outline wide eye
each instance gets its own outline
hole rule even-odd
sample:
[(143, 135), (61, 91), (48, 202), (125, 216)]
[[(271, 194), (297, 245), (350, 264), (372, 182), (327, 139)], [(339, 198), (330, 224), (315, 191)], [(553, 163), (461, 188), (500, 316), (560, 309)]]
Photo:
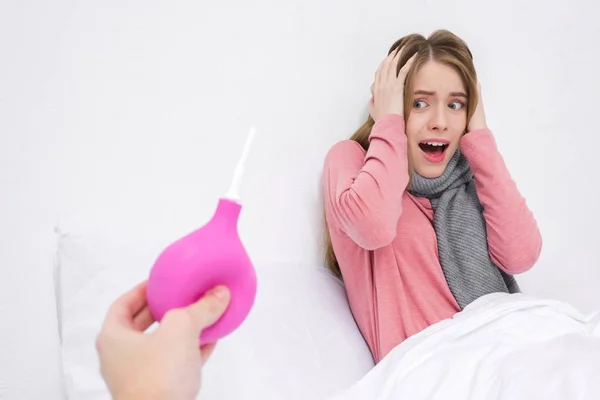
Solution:
[(413, 102), (413, 108), (420, 109), (425, 108), (427, 106), (426, 102), (422, 100), (418, 100)]
[(449, 107), (452, 109), (457, 110), (459, 110), (463, 108), (464, 107), (464, 103), (457, 101), (456, 102), (450, 103)]

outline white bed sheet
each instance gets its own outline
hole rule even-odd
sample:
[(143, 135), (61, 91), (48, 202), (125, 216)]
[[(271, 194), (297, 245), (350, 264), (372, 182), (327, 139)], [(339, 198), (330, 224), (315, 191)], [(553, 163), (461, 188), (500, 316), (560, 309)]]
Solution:
[(441, 322), (408, 339), (393, 350), (366, 376), (351, 388), (330, 400), (466, 399), (527, 400), (595, 400), (600, 399), (600, 312), (584, 315), (566, 303), (521, 295), (492, 294), (481, 298), (453, 318)]

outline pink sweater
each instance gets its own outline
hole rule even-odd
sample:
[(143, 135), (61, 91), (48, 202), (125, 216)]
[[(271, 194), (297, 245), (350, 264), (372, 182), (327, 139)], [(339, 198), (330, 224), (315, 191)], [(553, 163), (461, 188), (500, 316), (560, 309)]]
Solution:
[[(325, 210), (333, 247), (341, 269), (350, 306), (359, 328), (370, 348), (376, 362), (380, 361), (385, 355), (406, 338), (441, 320), (449, 318), (460, 310), (446, 282), (439, 260), (431, 205), (428, 199), (414, 197), (405, 190), (408, 184), (407, 145), (403, 118), (396, 115), (388, 115), (378, 121), (372, 130), (368, 153), (356, 141), (344, 140), (334, 145), (326, 155), (323, 178)], [(469, 132), (461, 139), (460, 147), (472, 169), (479, 198), (484, 208), (490, 256), (493, 262), (509, 274), (518, 274), (528, 270), (535, 264), (541, 251), (542, 241), (535, 219), (512, 179), (498, 150), (492, 133), (488, 129)]]

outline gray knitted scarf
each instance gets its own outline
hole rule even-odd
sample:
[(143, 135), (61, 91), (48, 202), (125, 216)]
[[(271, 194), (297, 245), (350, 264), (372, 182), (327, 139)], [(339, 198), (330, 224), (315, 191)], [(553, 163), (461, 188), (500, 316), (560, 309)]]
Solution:
[(496, 266), (489, 257), (485, 219), (483, 215), (483, 207), (478, 199), (472, 172), (464, 155), (458, 149), (449, 162), (444, 174), (436, 178), (426, 178), (414, 173), (410, 191), (415, 196), (428, 198), (431, 202), (434, 212), (433, 226), (437, 237), (438, 251), (443, 272), (453, 295), (462, 309), (478, 298), (489, 293), (500, 292), (515, 293), (521, 291), (513, 276), (507, 274)]

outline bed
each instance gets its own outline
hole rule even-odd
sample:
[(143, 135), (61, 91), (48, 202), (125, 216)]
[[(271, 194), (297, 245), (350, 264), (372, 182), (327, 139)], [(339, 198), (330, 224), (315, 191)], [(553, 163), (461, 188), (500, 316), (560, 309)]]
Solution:
[[(361, 379), (373, 366), (371, 355), (355, 324), (347, 305), (344, 289), (340, 281), (319, 265), (303, 264), (296, 265), (266, 260), (255, 260), (259, 287), (255, 305), (246, 321), (232, 334), (220, 341), (203, 373), (203, 385), (199, 399), (206, 400), (239, 399), (304, 399), (326, 399)], [(56, 263), (56, 272), (64, 385), (67, 398), (71, 400), (108, 400), (110, 397), (100, 375), (94, 343), (105, 313), (110, 303), (120, 294), (147, 277), (149, 269), (158, 253), (166, 244), (163, 240), (145, 240), (137, 241), (126, 235), (120, 236), (109, 230), (80, 229), (75, 231), (64, 226), (57, 230), (59, 247)]]
[(330, 400), (348, 400), (371, 399), (376, 400), (413, 399), (483, 399), (529, 400), (600, 399), (600, 313), (583, 314), (565, 302), (517, 294), (491, 294), (478, 299), (453, 318), (440, 322), (413, 336), (394, 349), (371, 371), (357, 383)]
[[(238, 330), (222, 340), (204, 371), (202, 389), (198, 400), (236, 399), (391, 400), (400, 398), (425, 399), (467, 398), (474, 399), (600, 399), (600, 312), (583, 313), (565, 302), (522, 294), (514, 295), (493, 294), (479, 299), (453, 318), (441, 322), (410, 338), (393, 350), (376, 366), (350, 312), (342, 283), (319, 264), (289, 264), (266, 259), (255, 261), (259, 285), (256, 304), (248, 318)], [(113, 299), (146, 277), (157, 254), (167, 244), (166, 239), (140, 238), (134, 235), (119, 235), (104, 229), (75, 229), (64, 227), (57, 229), (58, 245), (56, 276), (64, 384), (67, 398), (75, 400), (111, 399), (99, 374), (94, 342), (105, 312)]]

